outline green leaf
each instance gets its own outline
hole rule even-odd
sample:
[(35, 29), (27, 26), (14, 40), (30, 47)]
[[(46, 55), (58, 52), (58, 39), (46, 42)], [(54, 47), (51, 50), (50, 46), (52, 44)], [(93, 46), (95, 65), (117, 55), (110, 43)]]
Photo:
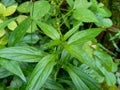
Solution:
[(44, 33), (52, 39), (54, 40), (59, 39), (60, 39), (60, 36), (56, 29), (55, 30), (52, 26), (42, 22), (36, 21), (37, 24), (41, 29)]
[(76, 9), (85, 8), (89, 8), (90, 7), (92, 3), (90, 2), (87, 1), (89, 0), (75, 0), (74, 7)]
[(115, 76), (112, 72), (108, 72), (100, 63), (97, 59), (95, 62), (96, 66), (101, 72), (104, 76), (105, 77), (105, 81), (109, 87), (110, 86), (115, 85), (116, 81), (116, 77)]
[(111, 56), (110, 56), (106, 53), (105, 52), (96, 50), (95, 52), (94, 50), (94, 55), (96, 56), (96, 60), (97, 58), (103, 66), (109, 71), (111, 72), (113, 67), (112, 67), (113, 65), (113, 61)]
[(1, 38), (0, 39), (0, 45), (6, 45), (8, 41), (8, 37), (4, 36)]
[(32, 2), (28, 1), (23, 3), (17, 8), (17, 10), (22, 13), (29, 13), (31, 11), (33, 4)]
[[(27, 29), (27, 33), (32, 33), (36, 31), (37, 30), (38, 30), (35, 22), (31, 22), (31, 26), (30, 24), (28, 31)], [(18, 19), (16, 20), (18, 23), (19, 24), (27, 18), (29, 16), (24, 15), (20, 15), (16, 18)]]
[(0, 66), (0, 79), (3, 78), (7, 77), (11, 75), (13, 74), (7, 71), (9, 70), (6, 70), (6, 69), (2, 67), (2, 69)]
[(19, 15), (16, 20), (18, 23), (19, 24), (29, 16), (23, 15)]
[(27, 33), (32, 33), (36, 31), (37, 29), (38, 31), (37, 26), (35, 22), (32, 22), (27, 31)]
[(17, 61), (30, 62), (36, 62), (40, 61), (40, 59), (46, 54), (37, 49), (32, 47), (11, 47), (9, 48), (5, 48), (0, 50), (0, 57), (13, 60)]
[(23, 82), (22, 81), (20, 78), (16, 77), (14, 77), (10, 84), (10, 87), (16, 88), (17, 87), (21, 87)]
[(66, 0), (69, 6), (72, 7), (73, 7), (74, 3), (73, 0)]
[(30, 19), (32, 18), (28, 18), (26, 19), (21, 23), (19, 23), (21, 24), (17, 26), (10, 36), (8, 43), (9, 46), (13, 46), (21, 40), (24, 36), (30, 25), (32, 20)]
[(100, 14), (104, 17), (109, 17), (113, 14), (110, 12), (110, 10), (105, 7), (98, 7), (96, 12)]
[(55, 40), (50, 42), (49, 42), (45, 44), (44, 45), (45, 48), (49, 48), (53, 46), (60, 45), (61, 43), (61, 41), (59, 40)]
[[(76, 9), (73, 13), (73, 17), (77, 20), (81, 21), (82, 22), (97, 22), (98, 21), (95, 15), (91, 10), (84, 8), (79, 8), (81, 9)], [(89, 14), (89, 15), (88, 16), (88, 14)]]
[(108, 18), (104, 18), (100, 15), (97, 15), (98, 22), (95, 22), (96, 25), (103, 28), (108, 28), (112, 26), (113, 25), (112, 20)]
[(96, 37), (103, 29), (101, 28), (93, 28), (85, 30), (84, 30), (77, 32), (73, 35), (72, 35), (68, 41), (68, 44), (78, 44), (85, 43), (85, 42), (90, 40)]
[(4, 29), (2, 30), (0, 30), (0, 37), (4, 36), (4, 35), (6, 32)]
[(16, 75), (22, 79), (22, 80), (26, 82), (26, 79), (23, 73), (22, 72), (21, 68), (20, 68), (18, 63), (15, 61), (10, 61), (6, 59), (2, 59), (1, 57), (0, 62), (0, 63), (2, 66), (3, 67), (12, 73)]
[[(96, 83), (103, 83), (104, 81), (104, 76), (103, 76), (100, 74), (99, 73), (96, 69), (96, 71), (88, 66), (89, 65), (83, 64), (81, 65), (80, 65), (79, 69), (88, 74), (90, 75), (88, 76), (90, 76), (98, 82)], [(94, 63), (94, 65), (95, 65), (95, 64)]]
[(65, 90), (62, 85), (57, 82), (53, 79), (52, 78), (48, 78), (46, 82), (43, 87), (47, 89), (54, 90)]
[(68, 31), (64, 36), (64, 40), (66, 40), (73, 34), (78, 30), (81, 23), (78, 24)]
[(80, 46), (74, 45), (66, 45), (65, 48), (72, 56), (76, 58), (81, 62), (88, 65), (90, 67), (94, 68), (94, 63), (90, 63), (95, 61), (93, 59), (93, 58), (90, 57), (83, 49), (84, 48), (80, 48), (83, 46), (79, 45)]
[(0, 30), (3, 30), (8, 24), (16, 19), (17, 18), (12, 18), (7, 20), (6, 20), (1, 23), (0, 24)]
[(22, 41), (26, 43), (33, 44), (37, 43), (39, 40), (40, 39), (38, 35), (36, 34), (29, 34), (31, 35), (26, 35), (23, 39)]
[(50, 4), (46, 1), (37, 1), (34, 3), (34, 7), (32, 8), (34, 8), (32, 12), (30, 13), (33, 13), (33, 18), (36, 19), (42, 18), (44, 15), (48, 13), (50, 8)]
[(69, 68), (80, 77), (83, 82), (88, 86), (90, 90), (101, 90), (101, 89), (98, 83), (86, 73), (84, 72), (80, 69), (74, 66), (70, 65), (69, 64)]
[(26, 88), (26, 90), (38, 90), (43, 86), (51, 72), (52, 72), (53, 67), (55, 63), (54, 61), (55, 59), (55, 55), (48, 55), (46, 56), (42, 59), (40, 61), (36, 66), (31, 75), (30, 79)]
[(90, 1), (92, 4), (92, 6), (97, 7), (98, 2), (96, 1), (98, 0), (90, 0)]
[(85, 84), (81, 79), (78, 74), (73, 71), (69, 66), (64, 66), (65, 69), (69, 74), (73, 82), (76, 87), (77, 90), (89, 90), (89, 87), (85, 85)]

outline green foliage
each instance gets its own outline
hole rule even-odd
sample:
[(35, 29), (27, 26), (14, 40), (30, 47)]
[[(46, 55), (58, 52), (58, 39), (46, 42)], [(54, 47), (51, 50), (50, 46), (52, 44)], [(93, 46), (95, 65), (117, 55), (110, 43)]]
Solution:
[[(97, 18), (96, 17), (93, 13), (93, 11), (92, 13), (89, 9), (83, 8), (78, 8), (80, 9), (76, 9), (73, 14), (74, 18), (82, 22), (97, 22)], [(88, 14), (89, 12), (89, 16)]]
[[(18, 5), (16, 14), (14, 15), (18, 18), (14, 18), (14, 16), (7, 18), (6, 16), (13, 14), (14, 10), (5, 15), (3, 15), (3, 18), (0, 18), (4, 22), (0, 23), (0, 28), (1, 32), (4, 28), (6, 30), (6, 34), (2, 35), (0, 41), (2, 44), (0, 42), (0, 77), (3, 83), (0, 83), (0, 88), (9, 89), (15, 89), (17, 88), (21, 90), (102, 90), (103, 87), (99, 86), (104, 83), (107, 86), (112, 86), (116, 84), (116, 79), (114, 73), (117, 69), (117, 65), (113, 61), (112, 57), (100, 48), (98, 45), (96, 38), (104, 29), (109, 27), (113, 24), (109, 18), (111, 16), (111, 12), (103, 6), (104, 5), (99, 3), (95, 0), (90, 0), (88, 3), (88, 0), (67, 0), (66, 4), (63, 0), (42, 0), (34, 2), (28, 1)], [(86, 25), (91, 23), (95, 24), (98, 28), (92, 27)], [(2, 42), (3, 36), (8, 38), (8, 41), (4, 40)], [(5, 7), (2, 3), (0, 8), (4, 8)], [(3, 11), (0, 9), (0, 13), (3, 14)], [(7, 79), (11, 76), (11, 80)], [(13, 5), (9, 4), (11, 5), (7, 7), (11, 7)], [(10, 24), (14, 22), (14, 24)], [(10, 2), (13, 3), (13, 1)], [(6, 20), (3, 19), (6, 18)], [(9, 85), (6, 84), (9, 83)], [(65, 8), (64, 6), (65, 3)]]
[(59, 39), (60, 39), (60, 36), (56, 29), (55, 30), (52, 26), (45, 24), (47, 23), (37, 22), (38, 25), (44, 33), (52, 39), (54, 40)]
[(23, 38), (25, 34), (29, 27), (29, 25), (30, 25), (32, 20), (29, 18), (25, 19), (17, 28), (16, 27), (14, 31), (11, 35), (9, 39), (8, 44), (9, 46), (13, 46), (21, 40), (21, 38)]
[(45, 82), (52, 71), (53, 67), (55, 63), (54, 61), (55, 59), (55, 55), (49, 55), (45, 56), (43, 59), (42, 58), (36, 66), (35, 69), (34, 69), (30, 79), (26, 88), (26, 90), (34, 90), (32, 89), (38, 90), (42, 87)]
[(0, 59), (0, 62), (1, 66), (12, 73), (16, 74), (18, 76), (24, 81), (26, 81), (26, 80), (18, 64), (18, 62), (14, 61), (10, 61), (6, 59)]

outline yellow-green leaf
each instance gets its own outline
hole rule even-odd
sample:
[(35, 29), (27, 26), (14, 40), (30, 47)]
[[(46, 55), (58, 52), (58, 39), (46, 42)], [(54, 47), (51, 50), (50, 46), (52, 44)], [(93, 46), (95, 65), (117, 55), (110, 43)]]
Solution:
[(2, 30), (0, 30), (0, 37), (2, 37), (6, 32), (4, 29)]
[(11, 15), (16, 11), (17, 5), (13, 5), (8, 7), (7, 6), (5, 13), (4, 11), (3, 16), (10, 16)]
[(19, 15), (16, 20), (19, 24), (20, 23), (28, 17), (29, 16), (23, 15)]
[(4, 20), (0, 19), (0, 23), (4, 22), (2, 21)]
[(6, 8), (1, 2), (0, 4), (0, 14), (3, 14), (5, 12)]
[(13, 31), (17, 26), (17, 23), (14, 21), (13, 21), (8, 24), (8, 28)]
[(5, 20), (4, 21), (0, 20), (0, 30), (2, 30), (11, 22), (16, 19), (16, 18), (17, 17)]
[(6, 45), (8, 41), (8, 37), (5, 36), (1, 38), (0, 41), (0, 45)]

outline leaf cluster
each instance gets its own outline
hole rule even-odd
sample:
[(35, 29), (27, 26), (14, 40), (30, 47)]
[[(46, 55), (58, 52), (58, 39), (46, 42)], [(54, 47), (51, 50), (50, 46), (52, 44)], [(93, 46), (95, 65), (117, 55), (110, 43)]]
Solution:
[[(12, 16), (14, 18), (6, 18), (0, 25), (0, 31), (5, 30), (7, 34), (1, 35), (0, 42), (0, 77), (2, 81), (6, 80), (8, 81), (11, 76), (10, 84), (8, 85), (4, 82), (2, 83), (0, 88), (11, 89), (11, 88), (16, 89), (17, 88), (21, 90), (102, 90), (102, 87), (100, 85), (104, 83), (107, 87), (114, 86), (116, 82), (116, 79), (114, 73), (117, 69), (117, 65), (113, 61), (112, 57), (100, 48), (95, 37), (99, 35), (104, 29), (109, 27), (112, 25), (112, 21), (108, 18), (111, 16), (111, 12), (101, 3), (99, 3), (95, 0), (63, 0), (40, 0), (35, 2), (27, 1), (17, 6), (15, 9), (17, 13), (16, 17)], [(5, 16), (3, 12), (8, 12), (6, 11), (1, 11), (4, 9), (0, 9), (0, 14)], [(6, 8), (1, 2), (0, 8)], [(86, 23), (91, 25), (85, 29)], [(13, 14), (13, 10), (7, 13), (9, 14)], [(93, 23), (96, 27), (92, 28), (91, 26)]]

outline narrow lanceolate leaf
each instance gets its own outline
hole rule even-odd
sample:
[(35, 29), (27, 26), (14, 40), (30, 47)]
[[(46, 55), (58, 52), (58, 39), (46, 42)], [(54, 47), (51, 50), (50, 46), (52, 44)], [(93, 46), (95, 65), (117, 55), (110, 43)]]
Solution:
[(77, 20), (81, 21), (82, 22), (97, 22), (98, 21), (95, 14), (90, 10), (85, 8), (78, 8), (80, 9), (76, 9), (73, 13), (73, 17)]
[(71, 36), (71, 37), (68, 42), (68, 44), (78, 44), (83, 43), (92, 39), (96, 37), (103, 29), (101, 28), (93, 28), (91, 29), (83, 30), (78, 32)]
[(5, 48), (0, 50), (0, 57), (8, 59), (17, 61), (30, 62), (38, 62), (40, 60), (42, 59), (40, 58), (44, 57), (42, 56), (46, 54), (44, 53), (39, 50), (35, 48), (29, 47), (11, 47), (9, 48)]
[(16, 75), (22, 79), (24, 81), (26, 81), (24, 74), (22, 72), (21, 68), (20, 68), (18, 63), (15, 61), (8, 61), (10, 60), (0, 58), (0, 65), (2, 65), (2, 67), (3, 67), (9, 71), (10, 72)]
[(39, 19), (43, 17), (43, 16), (49, 12), (50, 8), (50, 4), (46, 1), (36, 1), (34, 4), (32, 14), (33, 12), (33, 18), (35, 19)]
[(55, 63), (54, 61), (55, 59), (55, 55), (48, 55), (46, 56), (42, 59), (40, 61), (36, 66), (32, 73), (29, 81), (28, 82), (28, 86), (27, 84), (26, 90), (40, 90), (40, 89), (44, 84), (52, 71), (53, 67)]
[(76, 87), (77, 90), (90, 90), (88, 86), (82, 81), (78, 74), (73, 71), (69, 66), (65, 66), (66, 71), (68, 72), (73, 82)]
[(30, 25), (32, 20), (29, 18), (26, 19), (22, 22), (21, 22), (19, 26), (15, 28), (15, 29), (10, 36), (8, 43), (9, 46), (13, 46), (21, 40), (24, 36)]
[(97, 82), (91, 77), (83, 71), (80, 69), (71, 65), (69, 65), (69, 68), (77, 74), (81, 79), (89, 88), (91, 90), (101, 90), (101, 89)]
[(75, 26), (64, 35), (64, 40), (66, 40), (73, 34), (78, 30), (81, 23), (80, 23)]
[(1, 23), (0, 24), (0, 30), (3, 30), (8, 24), (16, 19), (17, 18), (14, 18), (6, 20)]
[(41, 29), (44, 33), (52, 39), (54, 40), (59, 39), (60, 39), (60, 36), (56, 29), (51, 26), (47, 24), (42, 22), (36, 21), (37, 24)]

